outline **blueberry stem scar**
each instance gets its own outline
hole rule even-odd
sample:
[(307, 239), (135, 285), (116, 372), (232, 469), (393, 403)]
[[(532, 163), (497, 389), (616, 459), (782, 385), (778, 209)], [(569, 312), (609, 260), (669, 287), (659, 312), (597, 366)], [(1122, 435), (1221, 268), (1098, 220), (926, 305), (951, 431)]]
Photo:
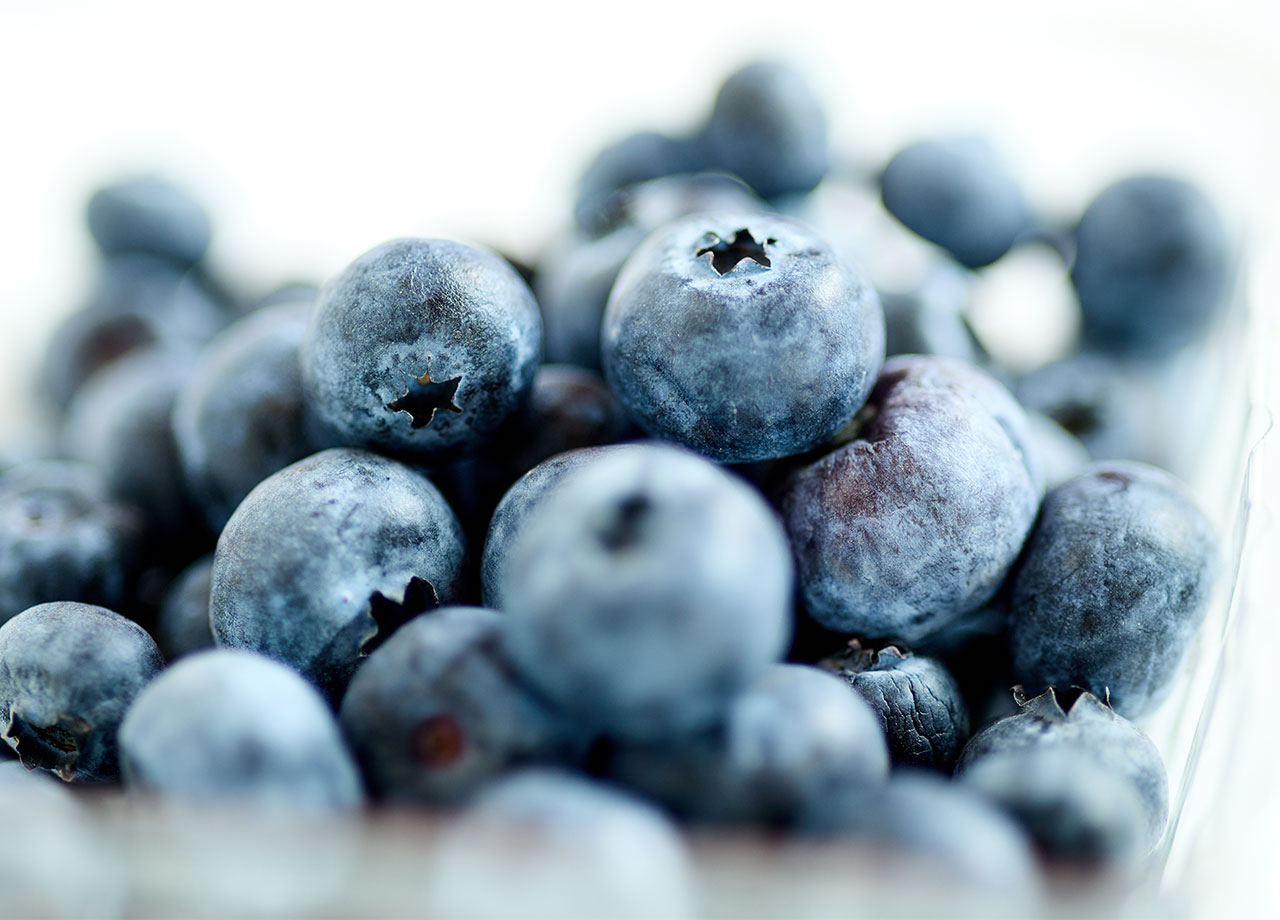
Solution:
[(429, 368), (419, 377), (413, 378), (400, 397), (387, 404), (387, 408), (395, 412), (404, 412), (410, 415), (412, 429), (418, 429), (429, 426), (439, 410), (443, 410), (460, 413), (464, 410), (453, 401), (462, 377), (458, 376), (442, 381), (432, 381)]
[(762, 243), (757, 242), (748, 230), (744, 228), (737, 231), (732, 241), (727, 242), (716, 234), (717, 242), (699, 249), (696, 254), (699, 257), (710, 253), (713, 268), (722, 276), (736, 269), (739, 263), (745, 259), (750, 259), (765, 268), (771, 267), (771, 261), (765, 251), (765, 246), (776, 243), (775, 238), (768, 238)]
[(397, 601), (387, 597), (380, 591), (374, 591), (369, 600), (369, 612), (377, 630), (361, 645), (360, 654), (365, 658), (383, 644), (390, 635), (415, 616), (440, 607), (440, 601), (434, 586), (429, 581), (413, 575), (405, 589), (402, 600)]

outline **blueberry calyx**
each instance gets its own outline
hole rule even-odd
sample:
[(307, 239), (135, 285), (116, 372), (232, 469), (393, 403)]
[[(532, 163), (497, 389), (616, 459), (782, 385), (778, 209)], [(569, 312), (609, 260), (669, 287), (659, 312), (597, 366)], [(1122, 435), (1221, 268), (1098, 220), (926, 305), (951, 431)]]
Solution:
[(888, 659), (903, 661), (913, 657), (913, 653), (903, 645), (887, 644), (880, 647), (866, 646), (858, 639), (850, 639), (844, 649), (819, 662), (818, 666), (824, 670), (837, 674), (848, 673), (858, 673), (875, 669)]
[(633, 544), (638, 540), (642, 520), (652, 508), (652, 503), (647, 495), (636, 493), (625, 497), (618, 505), (614, 514), (600, 533), (600, 541), (606, 549), (612, 552), (617, 552)]
[(765, 246), (775, 244), (776, 238), (766, 238), (763, 243), (757, 242), (747, 228), (738, 229), (732, 241), (726, 241), (717, 234), (711, 234), (717, 241), (701, 248), (696, 253), (697, 258), (711, 253), (711, 264), (720, 276), (728, 275), (745, 259), (750, 259), (764, 268), (771, 268), (771, 261), (765, 251)]
[(1085, 688), (1074, 686), (1063, 688), (1051, 686), (1035, 697), (1028, 697), (1023, 685), (1017, 685), (1012, 688), (1014, 699), (1019, 708), (1048, 719), (1066, 719), (1081, 699), (1088, 698), (1109, 709), (1111, 708), (1109, 688), (1105, 689), (1101, 699)]
[(31, 723), (15, 708), (10, 711), (9, 726), (3, 736), (11, 741), (21, 763), (29, 770), (42, 769), (53, 771), (63, 781), (70, 782), (75, 776), (83, 740), (93, 729), (92, 725), (80, 718), (63, 714), (51, 725), (36, 725)]
[(461, 726), (455, 718), (446, 714), (438, 714), (422, 720), (414, 730), (412, 743), (416, 761), (429, 768), (435, 769), (446, 768), (457, 762), (463, 755), (466, 744), (465, 735)]
[(419, 429), (429, 426), (434, 419), (438, 411), (442, 410), (460, 413), (464, 410), (453, 401), (462, 377), (460, 376), (441, 381), (432, 380), (429, 368), (419, 377), (411, 377), (410, 382), (401, 396), (386, 405), (386, 408), (394, 412), (404, 412), (410, 415), (412, 429)]
[(374, 652), (398, 629), (414, 617), (440, 606), (438, 594), (431, 582), (414, 575), (406, 587), (401, 601), (396, 601), (377, 590), (369, 598), (369, 614), (375, 625), (375, 630), (360, 646), (360, 657), (366, 657)]

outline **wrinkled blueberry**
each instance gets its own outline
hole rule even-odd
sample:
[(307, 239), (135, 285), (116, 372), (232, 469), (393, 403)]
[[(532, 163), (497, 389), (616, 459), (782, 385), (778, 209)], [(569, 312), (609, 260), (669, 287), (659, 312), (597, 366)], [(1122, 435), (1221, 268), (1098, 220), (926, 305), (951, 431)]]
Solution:
[(337, 699), (358, 663), (408, 619), (458, 597), (464, 552), (460, 525), (436, 488), (420, 473), (397, 462), (358, 450), (332, 448), (276, 472), (253, 490), (232, 516), (218, 541), (212, 578), (210, 624), (219, 646), (252, 649), (290, 665)]
[(534, 296), (516, 273), (500, 256), (449, 241), (417, 238), (393, 240), (366, 252), (321, 290), (301, 352), (304, 389), (311, 407), (336, 443), (398, 452), (424, 459), (439, 460), (482, 444), (526, 399), (541, 353), (541, 322)]
[(500, 591), (510, 621), (510, 652), (517, 669), (544, 694), (591, 729), (622, 738), (648, 740), (703, 727), (719, 717), (731, 700), (787, 648), (793, 572), (784, 533), (769, 507), (749, 486), (695, 455), (661, 444), (619, 446), (592, 458), (528, 514), (501, 574)]
[(994, 595), (1016, 558), (1034, 521), (1042, 487), (1022, 410), (999, 384), (977, 369), (949, 359), (903, 356), (889, 359), (865, 410), (866, 421), (858, 438), (796, 473), (782, 497), (783, 514), (790, 534), (806, 609), (822, 626), (843, 632), (914, 642), (956, 618), (983, 605)]
[(211, 223), (205, 209), (183, 189), (158, 176), (138, 176), (98, 188), (88, 201), (86, 217), (89, 229), (100, 250), (108, 256), (126, 252), (144, 252), (169, 258), (180, 264), (192, 265), (204, 256), (211, 239)]
[(974, 736), (965, 747), (956, 768), (957, 776), (963, 779), (967, 771), (978, 766), (986, 758), (1021, 752), (1047, 751), (1088, 756), (1110, 774), (1123, 780), (1136, 792), (1141, 805), (1142, 838), (1146, 851), (1154, 847), (1163, 833), (1168, 814), (1168, 785), (1163, 763), (1156, 747), (1137, 727), (1115, 713), (1110, 706), (1092, 694), (1076, 688), (1064, 692), (1051, 688), (1032, 699), (1019, 698), (1020, 712), (995, 723)]
[(219, 532), (243, 498), (264, 478), (312, 452), (303, 419), (304, 402), (298, 353), (312, 310), (310, 302), (293, 302), (262, 308), (234, 324), (212, 341), (184, 380), (173, 411), (173, 429), (187, 483), (211, 530)]
[(125, 714), (118, 733), (122, 773), (127, 788), (167, 800), (252, 806), (257, 811), (321, 813), (354, 809), (364, 801), (358, 772), (324, 697), (292, 670), (265, 657), (245, 651), (217, 649), (196, 654), (170, 667), (140, 692)]
[(1189, 342), (1206, 329), (1223, 300), (1230, 277), (1231, 247), (1221, 218), (1211, 202), (1197, 189), (1181, 180), (1158, 176), (1141, 176), (1122, 180), (1102, 191), (1086, 209), (1076, 229), (1076, 253), (1071, 273), (1083, 314), (1085, 340), (1096, 347), (1123, 354), (1163, 354)]
[(119, 772), (116, 735), (120, 719), (133, 698), (163, 667), (163, 657), (151, 637), (137, 624), (105, 608), (71, 602), (53, 602), (32, 607), (0, 626), (0, 734), (28, 768), (47, 770), (67, 782), (101, 782), (115, 779)]
[(838, 654), (821, 662), (821, 667), (843, 678), (873, 709), (885, 731), (890, 754), (896, 764), (950, 768), (968, 736), (969, 718), (959, 687), (943, 665), (936, 660), (893, 645), (875, 649), (853, 640)]
[(720, 87), (701, 139), (713, 166), (738, 176), (764, 198), (808, 192), (818, 184), (829, 170), (830, 157), (827, 121), (820, 101), (805, 76), (789, 64), (765, 59), (747, 65), (732, 73)]
[(370, 657), (353, 678), (341, 706), (340, 722), (374, 793), (390, 800), (426, 802), (455, 801), (471, 795), (494, 777), (522, 763), (555, 760), (574, 744), (568, 724), (550, 712), (512, 673), (503, 646), (506, 618), (482, 608), (450, 607), (422, 615), (409, 622)]
[(887, 777), (889, 761), (883, 732), (872, 708), (822, 671), (803, 665), (777, 664), (768, 669), (732, 702), (722, 721), (697, 735), (651, 746), (618, 746), (610, 760), (610, 776), (667, 805), (681, 816), (704, 820), (770, 823), (787, 823), (801, 813), (821, 805), (832, 788), (849, 783), (879, 784)]
[(169, 587), (158, 615), (154, 636), (166, 659), (170, 661), (214, 645), (209, 616), (213, 561), (211, 554), (194, 562), (177, 577)]
[(848, 423), (868, 396), (883, 359), (884, 333), (882, 312), (873, 289), (805, 226), (785, 218), (717, 213), (689, 216), (651, 235), (629, 258), (612, 290), (602, 332), (604, 366), (609, 385), (643, 428), (724, 462), (749, 462), (800, 453), (824, 442)]
[(1020, 234), (1031, 226), (1031, 218), (1021, 190), (998, 153), (988, 143), (975, 137), (920, 141), (894, 155), (880, 177), (882, 198), (886, 209), (917, 234), (949, 251), (962, 264), (975, 269), (996, 261), (1010, 249)]
[(1194, 633), (1207, 612), (1217, 566), (1217, 545), (1211, 525), (1184, 487), (1168, 473), (1143, 464), (1116, 461), (1096, 464), (1047, 495), (1039, 518), (1011, 587), (1011, 639), (1016, 676), (1033, 691), (1051, 685), (1084, 687), (1099, 696), (1110, 693), (1110, 702), (1120, 714), (1133, 718), (1151, 711), (1167, 694)]

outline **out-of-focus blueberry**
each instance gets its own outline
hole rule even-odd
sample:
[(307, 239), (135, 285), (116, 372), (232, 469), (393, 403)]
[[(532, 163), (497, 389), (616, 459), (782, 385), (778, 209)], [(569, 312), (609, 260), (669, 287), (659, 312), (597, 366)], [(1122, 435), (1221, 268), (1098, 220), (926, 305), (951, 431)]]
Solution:
[(366, 252), (321, 290), (301, 352), (303, 385), (310, 405), (337, 444), (374, 448), (437, 461), (481, 445), (525, 402), (541, 353), (541, 322), (534, 296), (515, 271), (498, 255), (446, 240), (409, 238), (391, 241)]
[(578, 230), (590, 237), (602, 235), (611, 231), (616, 221), (614, 195), (630, 186), (664, 177), (695, 172), (705, 168), (704, 155), (699, 145), (689, 139), (672, 137), (655, 132), (646, 131), (633, 134), (604, 148), (585, 169), (579, 181), (575, 211)]
[(167, 660), (171, 661), (214, 645), (209, 618), (213, 558), (212, 553), (193, 563), (174, 580), (167, 592), (157, 619), (155, 637)]
[(821, 662), (821, 667), (843, 678), (873, 709), (885, 731), (891, 756), (896, 764), (950, 768), (968, 736), (969, 718), (959, 687), (943, 665), (937, 660), (891, 645), (877, 649), (853, 640), (838, 654)]
[(880, 298), (884, 312), (886, 331), (886, 355), (917, 354), (947, 357), (979, 365), (985, 364), (989, 358), (964, 316), (968, 305), (971, 279), (963, 270), (950, 266), (932, 271), (916, 289), (906, 293), (880, 291)]
[(121, 768), (127, 788), (164, 799), (194, 803), (220, 803), (288, 813), (325, 813), (355, 809), (363, 800), (359, 774), (333, 716), (322, 696), (294, 671), (263, 656), (240, 650), (209, 650), (173, 665), (141, 691), (125, 714), (119, 729)]
[(1045, 415), (1079, 440), (1094, 460), (1141, 459), (1146, 455), (1145, 425), (1142, 410), (1124, 372), (1114, 360), (1098, 353), (1085, 351), (1077, 353), (1042, 367), (1021, 378), (1016, 385), (1016, 397), (1027, 409)]
[(100, 782), (115, 779), (118, 774), (116, 731), (123, 713), (139, 690), (161, 670), (164, 659), (151, 637), (135, 623), (107, 609), (73, 602), (55, 602), (32, 607), (0, 626), (0, 734), (27, 767), (47, 770), (67, 782)]
[(1030, 227), (1032, 220), (1018, 184), (999, 155), (986, 141), (974, 137), (919, 141), (903, 149), (891, 159), (880, 177), (883, 205), (908, 228), (950, 252), (962, 264), (974, 269), (994, 262), (1010, 249), (1020, 234)]
[(1111, 705), (1124, 716), (1136, 717), (1151, 711), (1167, 693), (1196, 630), (1206, 614), (1218, 565), (1218, 548), (1212, 526), (1181, 483), (1162, 470), (1138, 463), (1110, 462), (1093, 465), (1046, 496), (1038, 522), (1012, 584), (1010, 608), (1013, 658), (1018, 680), (1034, 691), (1050, 685), (1083, 687), (1100, 696), (1109, 693)]
[(888, 775), (889, 757), (882, 728), (870, 706), (822, 671), (803, 665), (778, 664), (768, 669), (732, 702), (722, 722), (697, 735), (652, 746), (618, 746), (610, 761), (611, 776), (666, 804), (681, 816), (713, 821), (786, 823), (812, 808), (820, 807), (832, 788), (850, 783), (880, 784)]
[(340, 721), (374, 794), (397, 801), (448, 802), (468, 797), (499, 774), (523, 763), (556, 760), (569, 754), (575, 743), (568, 724), (550, 711), (516, 679), (507, 662), (503, 642), (506, 618), (482, 608), (453, 607), (432, 612), (411, 620), (369, 658), (353, 679), (341, 705)]
[(819, 97), (803, 74), (796, 68), (781, 61), (765, 60), (748, 64), (731, 74), (719, 88), (702, 140), (712, 165), (738, 176), (765, 198), (811, 191), (828, 172), (830, 160), (827, 122)]
[(867, 421), (856, 439), (793, 475), (781, 501), (795, 556), (806, 610), (823, 626), (848, 633), (913, 642), (990, 600), (1013, 564), (1034, 522), (1042, 490), (1042, 481), (1022, 409), (996, 381), (976, 368), (944, 358), (904, 356), (889, 359), (864, 412)]
[(1163, 763), (1155, 744), (1134, 725), (1115, 713), (1111, 707), (1093, 695), (1077, 688), (1064, 691), (1051, 688), (1029, 701), (1019, 693), (1020, 711), (993, 724), (974, 736), (965, 747), (955, 770), (961, 779), (986, 758), (1022, 752), (1045, 751), (1069, 756), (1082, 755), (1089, 757), (1110, 774), (1123, 780), (1137, 793), (1141, 806), (1141, 840), (1148, 851), (1160, 840), (1168, 815), (1168, 783)]
[(141, 538), (142, 519), (136, 510), (109, 500), (99, 472), (78, 462), (33, 460), (18, 464), (0, 475), (0, 623), (37, 604), (66, 599), (96, 604), (122, 605), (135, 566)]
[(458, 597), (465, 549), (459, 524), (437, 489), (419, 472), (394, 461), (358, 450), (334, 449), (311, 456), (272, 475), (252, 491), (231, 518), (218, 541), (212, 578), (210, 622), (217, 645), (258, 651), (292, 666), (337, 700), (360, 661), (411, 617)]
[(1089, 452), (1078, 438), (1047, 415), (1034, 411), (1026, 411), (1028, 425), (1044, 476), (1047, 489), (1053, 489), (1080, 473), (1090, 462)]
[(1184, 181), (1160, 176), (1141, 176), (1122, 180), (1103, 190), (1086, 209), (1076, 229), (1076, 253), (1071, 275), (1083, 311), (1085, 340), (1096, 347), (1122, 354), (1163, 355), (1195, 339), (1207, 328), (1224, 299), (1231, 272), (1231, 248), (1222, 219), (1204, 194)]
[(509, 637), (512, 662), (533, 685), (590, 729), (621, 738), (644, 741), (697, 730), (717, 720), (733, 698), (786, 650), (793, 576), (785, 536), (772, 511), (749, 486), (695, 455), (669, 446), (634, 443), (595, 454), (531, 511), (500, 572), (500, 594), (511, 621)]
[(866, 399), (883, 360), (884, 326), (878, 299), (867, 283), (804, 225), (788, 219), (759, 214), (706, 213), (676, 221), (652, 235), (629, 257), (612, 290), (602, 329), (602, 355), (609, 385), (643, 428), (724, 462), (747, 462), (801, 453), (824, 442), (850, 421)]
[(203, 207), (183, 189), (158, 176), (140, 176), (125, 179), (99, 188), (89, 199), (86, 215), (89, 229), (100, 250), (108, 256), (126, 252), (143, 252), (163, 256), (183, 265), (195, 264), (203, 257), (210, 243), (212, 232), (209, 216)]
[(309, 302), (296, 302), (262, 308), (231, 326), (210, 343), (192, 370), (187, 373), (173, 409), (173, 430), (187, 484), (212, 532), (219, 532), (243, 498), (264, 478), (312, 452), (304, 422), (304, 401), (298, 352), (313, 308)]

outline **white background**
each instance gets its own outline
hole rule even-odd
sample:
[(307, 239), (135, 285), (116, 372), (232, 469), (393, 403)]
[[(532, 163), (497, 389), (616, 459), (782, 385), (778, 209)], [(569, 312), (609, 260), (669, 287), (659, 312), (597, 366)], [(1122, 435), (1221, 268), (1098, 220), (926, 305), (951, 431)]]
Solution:
[[(719, 76), (759, 52), (793, 57), (806, 67), (828, 100), (837, 144), (858, 162), (876, 163), (917, 134), (976, 129), (991, 134), (1016, 163), (1032, 196), (1048, 211), (1070, 217), (1105, 181), (1136, 169), (1164, 169), (1192, 177), (1219, 200), (1250, 243), (1253, 297), (1268, 312), (1278, 289), (1273, 274), (1277, 202), (1280, 12), (1266, 0), (1208, 3), (753, 3), (732, 1), (493, 5), (415, 3), (0, 2), (0, 437), (17, 430), (28, 411), (24, 391), (50, 325), (84, 296), (93, 259), (80, 217), (87, 190), (118, 172), (159, 169), (201, 191), (215, 215), (214, 264), (249, 293), (291, 278), (322, 279), (378, 241), (410, 233), (468, 237), (532, 258), (566, 220), (575, 173), (599, 144), (636, 128), (686, 131), (703, 118)], [(1202, 907), (1258, 889), (1241, 887), (1280, 873), (1274, 853), (1255, 844), (1262, 814), (1276, 824), (1275, 796), (1262, 788), (1269, 772), (1245, 766), (1254, 790), (1241, 798), (1232, 823), (1205, 842), (1220, 863), (1197, 874)], [(1255, 768), (1274, 762), (1274, 746), (1244, 738)]]

